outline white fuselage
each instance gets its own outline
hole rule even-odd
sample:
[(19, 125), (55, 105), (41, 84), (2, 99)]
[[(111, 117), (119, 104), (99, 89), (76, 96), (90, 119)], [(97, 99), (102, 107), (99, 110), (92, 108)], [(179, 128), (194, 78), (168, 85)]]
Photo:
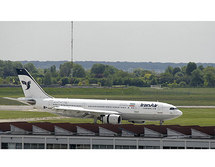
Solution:
[[(52, 110), (52, 108), (60, 106), (81, 107), (81, 108), (88, 109), (102, 110), (107, 111), (105, 110), (112, 111), (116, 111), (121, 115), (123, 120), (134, 121), (153, 121), (157, 120), (162, 121), (171, 119), (176, 118), (182, 115), (182, 112), (175, 107), (175, 106), (165, 103), (158, 102), (142, 101), (132, 101), (110, 100), (105, 100), (83, 99), (75, 99), (53, 98), (46, 98), (44, 99), (36, 99), (37, 102), (35, 106), (36, 108), (45, 109), (55, 113), (61, 115), (72, 117), (85, 117), (82, 113), (71, 111), (58, 111)], [(92, 118), (89, 114), (86, 118)]]

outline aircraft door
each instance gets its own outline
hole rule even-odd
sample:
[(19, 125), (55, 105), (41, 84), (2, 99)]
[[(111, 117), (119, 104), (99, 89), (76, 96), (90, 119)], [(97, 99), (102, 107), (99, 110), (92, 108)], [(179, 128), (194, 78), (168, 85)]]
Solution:
[(157, 113), (158, 115), (162, 115), (163, 113), (163, 104), (159, 104), (157, 109)]
[(139, 113), (140, 111), (140, 105), (138, 104), (137, 103), (134, 109), (134, 113)]

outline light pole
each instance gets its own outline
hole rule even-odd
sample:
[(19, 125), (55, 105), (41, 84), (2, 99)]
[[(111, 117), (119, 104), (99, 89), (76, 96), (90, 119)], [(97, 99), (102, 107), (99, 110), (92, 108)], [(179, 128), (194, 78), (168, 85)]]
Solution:
[(73, 34), (73, 21), (71, 21), (71, 72), (70, 76), (71, 80), (71, 84), (72, 84), (73, 76), (73, 55), (74, 53), (73, 54), (74, 50), (74, 45), (73, 47), (74, 43), (74, 40), (73, 37), (74, 39)]

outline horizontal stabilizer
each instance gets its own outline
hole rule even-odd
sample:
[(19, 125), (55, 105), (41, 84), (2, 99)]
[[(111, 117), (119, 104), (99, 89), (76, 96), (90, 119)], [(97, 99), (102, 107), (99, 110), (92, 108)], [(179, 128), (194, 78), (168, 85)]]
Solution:
[(21, 102), (21, 103), (29, 105), (26, 100), (22, 100), (25, 98), (16, 98), (6, 97), (2, 97), (5, 99), (16, 101)]

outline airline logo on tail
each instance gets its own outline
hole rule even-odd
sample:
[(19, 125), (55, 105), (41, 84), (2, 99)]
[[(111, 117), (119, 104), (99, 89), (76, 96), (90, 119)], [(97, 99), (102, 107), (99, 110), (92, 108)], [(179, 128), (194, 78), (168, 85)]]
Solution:
[(30, 87), (31, 81), (25, 82), (26, 81), (21, 81), (22, 83), (23, 84), (27, 86), (28, 87), (24, 90), (28, 90)]

